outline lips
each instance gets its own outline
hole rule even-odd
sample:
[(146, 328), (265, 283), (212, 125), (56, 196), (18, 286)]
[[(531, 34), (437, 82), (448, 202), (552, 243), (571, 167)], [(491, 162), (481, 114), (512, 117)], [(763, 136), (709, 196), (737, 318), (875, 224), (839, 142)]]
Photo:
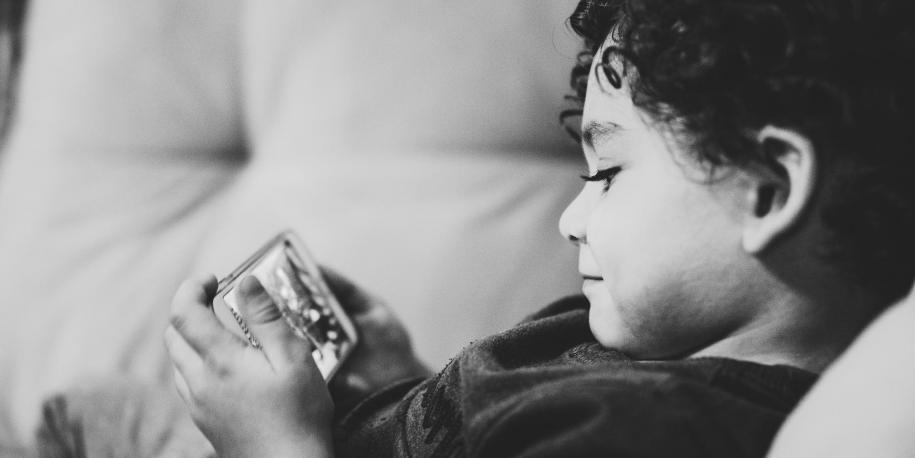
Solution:
[(603, 284), (604, 286), (603, 278), (599, 276), (589, 275), (582, 274), (582, 293), (586, 296), (590, 298), (595, 294), (600, 294), (600, 291), (604, 289)]

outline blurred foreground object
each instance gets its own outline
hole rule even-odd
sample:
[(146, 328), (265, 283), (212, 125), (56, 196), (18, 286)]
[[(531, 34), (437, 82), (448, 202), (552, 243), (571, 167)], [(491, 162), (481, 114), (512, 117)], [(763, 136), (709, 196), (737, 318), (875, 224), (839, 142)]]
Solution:
[(777, 436), (769, 458), (816, 457), (844, 458), (863, 457), (899, 458), (915, 456), (915, 435), (911, 432), (915, 420), (915, 350), (915, 293), (910, 293), (908, 297), (882, 314), (827, 371), (786, 422)]
[(0, 0), (0, 148), (4, 139), (12, 109), (16, 76), (21, 53), (21, 45), (22, 41), (21, 28), (26, 4), (25, 0)]
[(121, 374), (141, 380), (171, 384), (171, 372), (161, 340), (170, 298), (181, 279), (195, 272), (225, 273), (278, 229), (295, 229), (321, 261), (344, 272), (389, 301), (410, 329), (419, 355), (435, 366), (472, 339), (509, 326), (544, 299), (577, 292), (576, 257), (551, 224), (579, 187), (577, 150), (556, 123), (578, 45), (562, 23), (575, 1), (337, 2), (218, 0), (189, 1), (33, 0), (28, 6), (17, 106), (0, 165), (0, 340), (0, 454), (29, 448), (42, 399), (96, 377)]

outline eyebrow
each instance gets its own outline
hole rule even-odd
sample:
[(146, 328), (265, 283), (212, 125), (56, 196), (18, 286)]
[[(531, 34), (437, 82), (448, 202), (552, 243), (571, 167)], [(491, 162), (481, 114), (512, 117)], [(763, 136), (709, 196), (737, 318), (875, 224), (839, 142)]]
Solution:
[(593, 120), (588, 122), (583, 126), (582, 133), (582, 139), (588, 147), (593, 147), (596, 142), (603, 142), (617, 135), (623, 130), (622, 126), (616, 123), (609, 121), (600, 122)]

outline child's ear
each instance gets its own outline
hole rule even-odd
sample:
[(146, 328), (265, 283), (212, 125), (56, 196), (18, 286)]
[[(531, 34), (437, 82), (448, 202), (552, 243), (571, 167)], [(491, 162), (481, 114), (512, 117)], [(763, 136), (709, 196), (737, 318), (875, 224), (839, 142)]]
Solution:
[(808, 138), (794, 131), (769, 125), (761, 129), (757, 137), (757, 142), (767, 156), (768, 166), (766, 170), (754, 174), (755, 179), (749, 190), (750, 208), (751, 213), (746, 221), (742, 239), (743, 247), (747, 252), (756, 254), (765, 250), (778, 238), (796, 226), (812, 203), (817, 178), (817, 164), (815, 152), (812, 144)]

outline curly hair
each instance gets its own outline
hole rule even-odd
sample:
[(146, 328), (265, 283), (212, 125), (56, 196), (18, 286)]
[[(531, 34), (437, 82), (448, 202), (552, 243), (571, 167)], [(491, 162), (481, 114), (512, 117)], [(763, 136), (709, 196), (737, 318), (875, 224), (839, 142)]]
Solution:
[[(562, 115), (580, 114), (593, 59), (600, 59), (594, 70), (604, 72), (612, 84), (627, 77), (635, 105), (658, 121), (674, 121), (688, 134), (689, 150), (708, 165), (762, 166), (774, 171), (774, 158), (780, 145), (757, 143), (755, 136), (766, 124), (792, 129), (810, 138), (822, 168), (832, 177), (822, 190), (823, 205), (818, 215), (830, 236), (816, 252), (852, 280), (889, 302), (907, 293), (915, 276), (915, 80), (915, 2), (908, 0), (581, 0), (569, 20), (572, 28), (586, 43), (571, 76), (577, 109)], [(612, 57), (623, 62), (623, 75), (618, 75), (608, 63)], [(594, 56), (611, 33), (613, 42), (601, 56)]]

